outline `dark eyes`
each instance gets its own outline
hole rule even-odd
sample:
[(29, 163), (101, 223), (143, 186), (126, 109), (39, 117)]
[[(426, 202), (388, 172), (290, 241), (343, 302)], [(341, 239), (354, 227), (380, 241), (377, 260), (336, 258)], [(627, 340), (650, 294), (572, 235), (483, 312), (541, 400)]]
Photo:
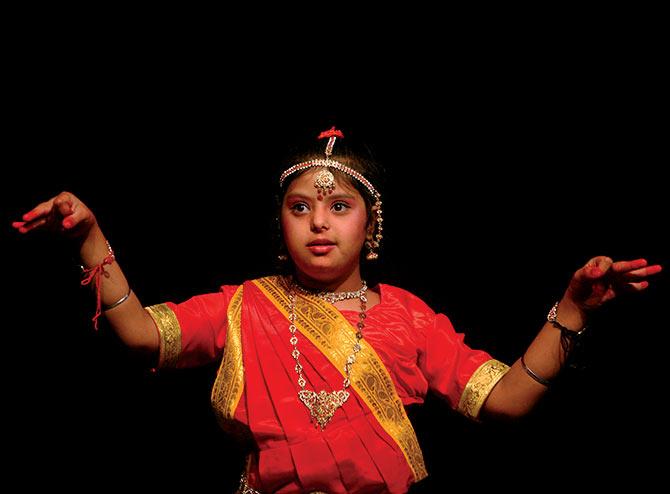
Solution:
[[(343, 212), (350, 208), (351, 206), (344, 202), (339, 201), (331, 204), (331, 210), (337, 213)], [(298, 202), (290, 206), (290, 210), (299, 213), (303, 213), (308, 211), (309, 207), (306, 203), (302, 202)]]

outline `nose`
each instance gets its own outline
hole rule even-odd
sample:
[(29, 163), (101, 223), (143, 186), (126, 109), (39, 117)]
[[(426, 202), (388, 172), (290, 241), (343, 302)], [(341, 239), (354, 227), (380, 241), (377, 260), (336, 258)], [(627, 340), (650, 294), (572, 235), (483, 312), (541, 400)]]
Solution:
[(318, 232), (329, 229), (329, 225), (328, 221), (327, 212), (322, 208), (316, 208), (312, 214), (311, 219), (311, 230), (314, 232)]

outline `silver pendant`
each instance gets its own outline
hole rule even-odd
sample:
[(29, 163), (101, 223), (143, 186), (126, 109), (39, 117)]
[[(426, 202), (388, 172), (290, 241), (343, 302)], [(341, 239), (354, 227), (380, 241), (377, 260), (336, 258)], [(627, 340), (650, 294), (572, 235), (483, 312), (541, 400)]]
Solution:
[(299, 392), (299, 398), (310, 411), (311, 419), (318, 426), (323, 430), (334, 415), (335, 411), (346, 402), (350, 394), (344, 390), (340, 390), (329, 393), (323, 390), (318, 393), (304, 389)]

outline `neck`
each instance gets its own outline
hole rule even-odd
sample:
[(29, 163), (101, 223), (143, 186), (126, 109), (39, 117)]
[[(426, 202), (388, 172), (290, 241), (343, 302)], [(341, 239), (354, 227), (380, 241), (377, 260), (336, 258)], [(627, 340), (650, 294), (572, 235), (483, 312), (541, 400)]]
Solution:
[(360, 289), (362, 285), (362, 279), (360, 274), (360, 270), (357, 266), (352, 272), (337, 278), (329, 279), (319, 279), (311, 277), (302, 272), (296, 271), (294, 275), (296, 282), (305, 288), (313, 290), (333, 292), (355, 291)]

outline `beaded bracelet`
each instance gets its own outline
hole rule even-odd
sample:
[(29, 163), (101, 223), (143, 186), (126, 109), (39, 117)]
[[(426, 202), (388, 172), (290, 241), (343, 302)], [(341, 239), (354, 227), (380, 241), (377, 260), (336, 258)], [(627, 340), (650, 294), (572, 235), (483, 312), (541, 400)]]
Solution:
[(561, 331), (562, 335), (572, 338), (580, 336), (585, 332), (588, 327), (589, 326), (585, 326), (579, 330), (574, 330), (570, 329), (558, 322), (557, 317), (557, 313), (559, 302), (557, 301), (552, 307), (549, 312), (547, 316), (547, 321), (551, 323), (555, 327)]

